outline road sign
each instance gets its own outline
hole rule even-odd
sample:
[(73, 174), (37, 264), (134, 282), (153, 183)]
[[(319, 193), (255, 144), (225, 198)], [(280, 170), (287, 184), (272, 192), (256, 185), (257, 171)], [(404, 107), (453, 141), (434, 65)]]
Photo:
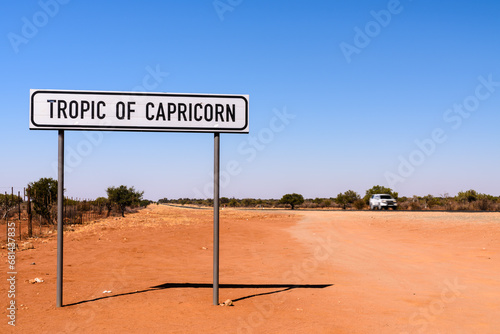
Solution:
[(148, 131), (173, 132), (214, 132), (214, 204), (213, 303), (218, 305), (219, 291), (219, 225), (220, 133), (249, 133), (248, 119), (249, 99), (248, 95), (217, 95), (125, 92), (81, 91), (49, 90), (30, 90), (30, 129), (39, 130), (58, 130), (58, 200), (57, 277), (56, 286), (57, 292), (56, 307), (63, 307), (63, 217), (64, 169), (64, 130)]
[(249, 95), (222, 95), (200, 94), (121, 92), (88, 91), (45, 90), (30, 90), (30, 129), (39, 130), (95, 130), (120, 131), (196, 132), (227, 133), (249, 133), (249, 128), (248, 112), (249, 108)]

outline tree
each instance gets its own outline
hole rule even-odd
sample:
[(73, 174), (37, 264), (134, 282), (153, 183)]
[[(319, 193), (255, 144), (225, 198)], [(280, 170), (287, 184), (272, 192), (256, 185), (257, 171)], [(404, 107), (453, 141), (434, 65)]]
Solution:
[(94, 203), (94, 205), (101, 206), (105, 206), (105, 205), (108, 200), (107, 198), (103, 197), (99, 197), (97, 198), (93, 201)]
[(319, 206), (323, 201), (323, 199), (319, 198), (314, 198), (316, 199), (312, 200), (313, 203)]
[(349, 190), (344, 193), (339, 193), (334, 201), (345, 209), (348, 204), (353, 204), (356, 200), (360, 199), (360, 196), (356, 192), (352, 190)]
[(6, 218), (10, 210), (11, 210), (16, 207), (19, 203), (22, 203), (22, 198), (16, 195), (8, 194), (0, 194), (0, 208), (3, 212), (2, 217), (4, 219)]
[(241, 203), (241, 206), (246, 207), (251, 207), (256, 205), (255, 202), (255, 200), (251, 198), (245, 198), (243, 199), (242, 199), (240, 203)]
[(456, 200), (459, 202), (468, 202), (468, 203), (476, 201), (480, 195), (475, 190), (471, 189), (464, 192), (463, 191), (458, 193), (457, 197), (456, 195)]
[(143, 199), (139, 201), (139, 206), (142, 207), (146, 207), (152, 203), (153, 203), (153, 201), (145, 199)]
[(335, 199), (335, 202), (344, 209), (346, 209), (347, 202), (347, 198), (346, 197), (343, 193), (339, 193)]
[(54, 209), (57, 202), (58, 182), (51, 178), (42, 178), (37, 181), (29, 184), (31, 188), (31, 201), (33, 204), (33, 208), (35, 212), (41, 216), (49, 223), (56, 223), (52, 220), (55, 218), (56, 214)]
[(108, 197), (109, 201), (116, 204), (120, 209), (123, 218), (124, 217), (124, 213), (127, 206), (134, 204), (139, 204), (142, 198), (144, 192), (139, 192), (134, 189), (134, 187), (128, 188), (126, 186), (122, 185), (118, 187), (108, 187), (106, 190)]
[(427, 195), (422, 197), (422, 198), (425, 202), (428, 208), (430, 209), (437, 206), (441, 205), (441, 203), (440, 199), (430, 194)]
[(291, 208), (293, 211), (296, 205), (300, 205), (304, 203), (304, 199), (303, 196), (299, 194), (294, 193), (292, 194), (287, 194), (283, 196), (279, 202), (281, 204), (287, 204), (291, 205)]
[(102, 211), (104, 207), (108, 208), (108, 212), (107, 215), (108, 217), (111, 210), (110, 200), (104, 197), (97, 197), (93, 202), (93, 204), (97, 206), (99, 209), (99, 214), (102, 214)]
[(370, 197), (374, 194), (389, 194), (397, 200), (398, 198), (398, 193), (393, 191), (391, 188), (387, 188), (379, 185), (377, 185), (368, 190), (367, 190), (365, 195), (363, 199), (367, 205), (369, 202)]

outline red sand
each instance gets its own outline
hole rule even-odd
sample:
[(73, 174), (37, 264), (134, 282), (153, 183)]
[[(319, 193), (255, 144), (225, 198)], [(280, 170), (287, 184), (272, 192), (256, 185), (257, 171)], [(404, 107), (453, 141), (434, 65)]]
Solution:
[[(9, 285), (5, 279), (0, 286), (2, 310), (0, 332), (7, 333), (311, 333), (500, 333), (500, 213), (373, 212), (261, 211), (223, 210), (221, 214), (220, 302), (230, 299), (235, 303), (233, 307), (212, 305), (212, 211), (158, 206), (152, 206), (122, 219), (113, 218), (65, 232), (64, 257), (64, 308), (56, 308), (56, 236), (31, 241), (36, 249), (17, 251), (16, 316), (15, 327), (8, 325), (7, 310)], [(8, 278), (7, 251), (3, 248), (4, 277)], [(39, 277), (44, 283), (31, 284), (26, 281)]]

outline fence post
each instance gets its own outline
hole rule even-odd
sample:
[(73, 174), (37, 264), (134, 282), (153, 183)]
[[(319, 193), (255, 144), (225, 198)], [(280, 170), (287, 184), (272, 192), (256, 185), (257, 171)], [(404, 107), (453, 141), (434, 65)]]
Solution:
[[(6, 223), (6, 243), (8, 243), (8, 224), (6, 219), (6, 215), (4, 219)], [(2, 203), (0, 203), (0, 204), (4, 204)], [(6, 192), (5, 193), (6, 195)]]
[(32, 224), (32, 220), (31, 201), (31, 188), (32, 187), (28, 186), (27, 198), (28, 203), (27, 204), (28, 224), (28, 234), (29, 238), (31, 238), (33, 237)]
[(20, 191), (18, 191), (18, 216), (20, 221), (21, 219), (21, 204), (20, 206), (21, 202)]
[[(8, 212), (6, 211), (5, 214), (4, 221), (5, 219), (6, 225), (6, 240), (8, 244)], [(7, 193), (5, 190), (5, 210), (8, 210), (7, 209), (7, 203), (8, 197), (7, 198)]]
[(20, 204), (21, 202), (20, 191), (18, 191), (18, 211), (19, 229), (19, 240), (22, 240), (22, 235), (21, 218), (21, 208)]

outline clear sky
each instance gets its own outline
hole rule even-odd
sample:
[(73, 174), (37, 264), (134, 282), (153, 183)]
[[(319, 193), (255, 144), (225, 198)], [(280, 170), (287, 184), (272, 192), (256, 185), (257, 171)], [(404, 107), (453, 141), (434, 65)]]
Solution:
[[(299, 1), (214, 0), (198, 1), (91, 1), (61, 0), (21, 1), (5, 0), (0, 11), (0, 93), (0, 191), (21, 190), (27, 183), (43, 177), (57, 178), (57, 131), (29, 131), (29, 89), (48, 89), (232, 94), (248, 94), (250, 98), (250, 134), (221, 134), (221, 197), (279, 198), (286, 193), (297, 192), (307, 197), (332, 197), (351, 188), (363, 196), (366, 190), (377, 184), (393, 188), (401, 195), (437, 195), (471, 189), (500, 196), (500, 39), (500, 1), (361, 0)], [(144, 191), (146, 199), (212, 197), (213, 135), (188, 133), (91, 132), (66, 131), (66, 189), (67, 196), (86, 198), (105, 196), (105, 188), (123, 184)]]

